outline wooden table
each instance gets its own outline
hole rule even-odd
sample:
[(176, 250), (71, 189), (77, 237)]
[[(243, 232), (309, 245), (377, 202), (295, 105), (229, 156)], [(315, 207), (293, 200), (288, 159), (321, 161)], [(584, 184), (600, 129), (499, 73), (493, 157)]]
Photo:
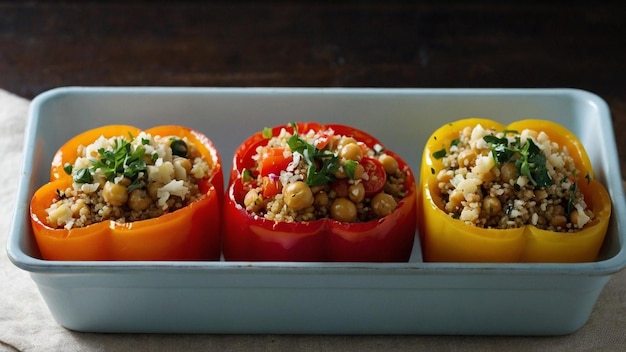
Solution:
[(377, 1), (302, 3), (287, 1), (265, 2), (196, 2), (176, 1), (155, 3), (139, 1), (110, 3), (105, 1), (73, 2), (2, 1), (0, 5), (0, 87), (27, 98), (54, 87), (71, 85), (198, 86), (427, 87), (572, 87), (592, 91), (606, 100), (610, 107), (616, 131), (622, 174), (626, 174), (626, 139), (621, 138), (621, 126), (626, 125), (626, 29), (623, 7), (616, 2), (521, 2), (515, 1), (397, 2)]

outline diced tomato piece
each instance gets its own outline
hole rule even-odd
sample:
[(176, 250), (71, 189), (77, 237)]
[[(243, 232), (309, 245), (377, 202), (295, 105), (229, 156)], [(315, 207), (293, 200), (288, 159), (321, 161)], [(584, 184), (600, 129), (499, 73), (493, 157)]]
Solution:
[(360, 163), (364, 167), (366, 176), (363, 177), (363, 183), (365, 190), (365, 195), (370, 196), (374, 195), (380, 192), (383, 188), (386, 182), (386, 173), (381, 163), (376, 159), (365, 157), (363, 157)]
[(321, 150), (325, 148), (331, 140), (334, 135), (334, 130), (330, 128), (329, 128), (319, 131), (318, 132), (316, 138), (317, 141), (315, 147), (319, 150)]
[(259, 171), (261, 176), (267, 176), (273, 173), (274, 174), (279, 175), (281, 171), (286, 169), (289, 164), (294, 158), (290, 155), (285, 157), (285, 148), (267, 148), (262, 155), (262, 159), (259, 162)]
[(280, 181), (277, 177), (273, 177), (265, 176), (266, 177), (262, 177), (262, 195), (265, 197), (271, 197), (281, 192), (282, 190), (282, 185)]

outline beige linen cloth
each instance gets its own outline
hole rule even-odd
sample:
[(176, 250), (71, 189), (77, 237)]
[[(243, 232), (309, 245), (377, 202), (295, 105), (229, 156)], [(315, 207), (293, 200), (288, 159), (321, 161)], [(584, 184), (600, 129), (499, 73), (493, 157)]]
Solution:
[(58, 325), (49, 312), (29, 274), (14, 266), (7, 257), (5, 247), (15, 200), (18, 181), (17, 174), (22, 155), (24, 130), (29, 101), (0, 89), (0, 167), (2, 179), (0, 183), (0, 240), (2, 251), (0, 255), (0, 351), (201, 351), (213, 350), (228, 351), (335, 351), (454, 351), (458, 350), (469, 351), (557, 350), (561, 351), (626, 351), (626, 270), (614, 275), (604, 289), (587, 324), (578, 331), (567, 336), (545, 337), (427, 336), (304, 336), (282, 335), (200, 335), (124, 334), (81, 333), (70, 331)]

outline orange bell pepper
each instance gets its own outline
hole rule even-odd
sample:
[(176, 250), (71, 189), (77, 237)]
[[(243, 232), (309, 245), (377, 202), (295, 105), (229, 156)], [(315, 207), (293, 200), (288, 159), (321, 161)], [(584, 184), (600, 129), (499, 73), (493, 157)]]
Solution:
[[(611, 200), (604, 186), (594, 179), (591, 163), (581, 143), (576, 136), (565, 128), (553, 122), (541, 120), (523, 120), (505, 126), (491, 120), (476, 118), (468, 118), (444, 125), (434, 132), (428, 140), (425, 146), (420, 174), (421, 182), (419, 213), (419, 228), (424, 260), (440, 262), (587, 262), (595, 260), (605, 237), (611, 212)], [(472, 128), (478, 124), (487, 129), (519, 131), (526, 129), (545, 132), (553, 142), (567, 148), (578, 170), (575, 181), (594, 217), (592, 221), (576, 232), (567, 233), (543, 230), (531, 225), (513, 229), (497, 229), (477, 227), (453, 218), (443, 210), (444, 206), (436, 177), (438, 173), (443, 167), (442, 160), (432, 155), (445, 148), (449, 148), (453, 140), (459, 137), (459, 132), (468, 126)]]
[(218, 260), (220, 256), (220, 206), (223, 195), (223, 176), (220, 156), (211, 141), (201, 133), (184, 127), (171, 125), (155, 127), (144, 131), (152, 135), (185, 137), (193, 143), (197, 151), (210, 166), (209, 176), (199, 181), (200, 192), (206, 196), (185, 207), (152, 219), (123, 223), (108, 220), (80, 228), (64, 229), (53, 228), (46, 223), (47, 214), (46, 210), (57, 197), (57, 191), (71, 186), (73, 178), (62, 170), (66, 162), (72, 163), (77, 157), (77, 146), (90, 144), (100, 136), (108, 137), (136, 135), (142, 130), (132, 126), (120, 125), (109, 125), (81, 133), (70, 140), (57, 151), (53, 160), (50, 171), (50, 182), (38, 189), (33, 196), (30, 204), (31, 222), (35, 238), (43, 258), (50, 260)]

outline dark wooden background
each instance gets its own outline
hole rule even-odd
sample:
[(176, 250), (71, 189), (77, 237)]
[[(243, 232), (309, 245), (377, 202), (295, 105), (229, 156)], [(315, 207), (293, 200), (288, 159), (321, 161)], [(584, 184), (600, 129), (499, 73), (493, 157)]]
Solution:
[(626, 12), (618, 1), (424, 1), (343, 1), (339, 2), (253, 1), (64, 1), (60, 2), (0, 1), (0, 87), (29, 99), (45, 90), (66, 85), (199, 86), (397, 87), (569, 87), (589, 90), (603, 97), (611, 107), (623, 175), (626, 174), (626, 144), (622, 130), (626, 122)]

